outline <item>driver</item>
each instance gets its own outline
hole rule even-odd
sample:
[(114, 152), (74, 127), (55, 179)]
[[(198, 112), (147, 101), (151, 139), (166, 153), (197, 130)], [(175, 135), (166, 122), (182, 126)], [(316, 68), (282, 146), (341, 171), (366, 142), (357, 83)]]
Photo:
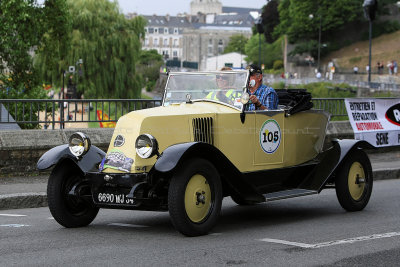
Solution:
[[(234, 75), (224, 74), (217, 74), (216, 77), (216, 82), (218, 89), (217, 91), (210, 92), (206, 97), (207, 99), (218, 100), (226, 103), (233, 104), (236, 98), (240, 98), (241, 94), (242, 93), (237, 91), (232, 88), (232, 80), (234, 77)], [(224, 67), (220, 69), (222, 70), (220, 71), (228, 71), (233, 69), (229, 67)]]
[(247, 110), (251, 111), (256, 110), (273, 110), (278, 108), (278, 97), (276, 91), (271, 87), (262, 84), (263, 79), (262, 72), (259, 66), (255, 64), (251, 64), (248, 68), (250, 71), (249, 92), (250, 96), (250, 100), (248, 105)]

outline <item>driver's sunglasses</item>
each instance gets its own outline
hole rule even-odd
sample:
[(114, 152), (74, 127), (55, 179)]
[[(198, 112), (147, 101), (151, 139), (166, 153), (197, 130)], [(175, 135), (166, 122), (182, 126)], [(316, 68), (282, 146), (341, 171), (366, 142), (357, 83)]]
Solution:
[(223, 79), (221, 80), (225, 80), (225, 81), (229, 79), (228, 77), (221, 75), (217, 75), (216, 78), (218, 80)]

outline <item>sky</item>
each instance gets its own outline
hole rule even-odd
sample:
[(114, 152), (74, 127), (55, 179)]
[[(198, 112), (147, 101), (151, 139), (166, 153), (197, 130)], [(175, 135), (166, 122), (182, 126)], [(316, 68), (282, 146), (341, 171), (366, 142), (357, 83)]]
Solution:
[[(191, 0), (149, 0), (145, 1), (141, 0), (109, 0), (112, 1), (118, 1), (121, 10), (123, 14), (129, 13), (133, 13), (135, 12), (141, 15), (151, 15), (155, 14), (160, 15), (164, 15), (168, 14), (174, 16), (180, 13), (190, 13), (190, 4)], [(267, 0), (220, 0), (223, 6), (234, 7), (259, 8), (260, 9), (266, 4)], [(37, 0), (38, 4), (43, 4), (44, 0)]]
[[(168, 14), (174, 16), (178, 13), (190, 13), (190, 4), (191, 0), (150, 0), (146, 1), (140, 0), (118, 0), (121, 9), (123, 13), (133, 13), (135, 12), (142, 15), (151, 15), (155, 14), (160, 15), (164, 15)], [(261, 8), (265, 5), (267, 1), (265, 0), (220, 0), (223, 6), (236, 7)]]

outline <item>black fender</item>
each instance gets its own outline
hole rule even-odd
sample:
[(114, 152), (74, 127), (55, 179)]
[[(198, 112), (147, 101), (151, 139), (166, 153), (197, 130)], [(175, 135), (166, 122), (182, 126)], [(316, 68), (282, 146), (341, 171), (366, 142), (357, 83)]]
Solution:
[(99, 164), (102, 160), (105, 157), (106, 153), (97, 147), (92, 145), (87, 153), (80, 158), (79, 159), (71, 153), (67, 144), (65, 144), (53, 148), (43, 154), (39, 160), (37, 164), (37, 170), (45, 170), (55, 165), (61, 161), (65, 159), (69, 159), (73, 161), (84, 173), (91, 172), (97, 172), (99, 169)]
[(362, 140), (348, 139), (339, 140), (339, 139), (332, 140), (333, 146), (319, 155), (317, 158), (320, 162), (316, 165), (315, 169), (311, 172), (305, 180), (299, 187), (304, 189), (315, 190), (320, 192), (328, 182), (334, 172), (338, 168), (345, 158), (347, 154), (351, 151), (355, 149), (375, 149), (372, 145), (367, 142)]
[[(182, 163), (187, 159), (195, 157), (200, 157), (210, 161), (215, 166), (219, 173), (220, 173), (223, 185), (227, 184), (229, 187), (228, 191), (233, 190), (245, 199), (250, 201), (254, 201), (258, 202), (265, 201), (265, 198), (260, 194), (257, 191), (251, 184), (247, 183), (242, 174), (226, 156), (218, 149), (214, 146), (207, 143), (199, 142), (190, 142), (188, 143), (184, 143), (173, 145), (165, 149), (158, 159), (153, 168), (158, 172), (165, 173), (171, 173)], [(224, 188), (225, 191), (228, 188)]]

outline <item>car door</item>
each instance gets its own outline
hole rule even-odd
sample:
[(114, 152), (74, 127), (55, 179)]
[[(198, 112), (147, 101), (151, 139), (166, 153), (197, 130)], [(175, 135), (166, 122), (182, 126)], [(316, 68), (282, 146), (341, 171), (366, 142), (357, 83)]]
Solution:
[(284, 132), (285, 126), (284, 124), (285, 120), (284, 111), (277, 110), (275, 111), (257, 111), (247, 114), (249, 119), (254, 121), (253, 146), (253, 165), (255, 169), (263, 169), (278, 168), (282, 166), (284, 161), (284, 139), (285, 137)]

